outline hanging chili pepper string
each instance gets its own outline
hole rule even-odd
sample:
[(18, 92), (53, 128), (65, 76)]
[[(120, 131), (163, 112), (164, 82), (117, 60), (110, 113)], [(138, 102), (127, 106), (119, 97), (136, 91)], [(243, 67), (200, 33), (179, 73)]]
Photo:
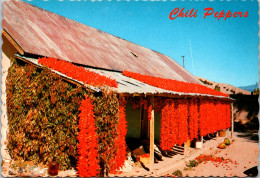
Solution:
[(175, 140), (176, 134), (174, 129), (175, 123), (174, 112), (174, 103), (170, 101), (172, 100), (167, 100), (165, 105), (162, 109), (161, 116), (161, 130), (160, 135), (161, 139), (160, 146), (162, 150), (171, 150), (176, 143), (176, 138)]
[(115, 138), (115, 140), (116, 154), (114, 159), (110, 161), (110, 173), (115, 173), (124, 165), (126, 157), (126, 143), (125, 139), (127, 132), (127, 124), (125, 111), (126, 101), (124, 98), (120, 98), (119, 103), (119, 121), (117, 125), (117, 138)]
[(96, 177), (98, 174), (99, 166), (97, 156), (98, 158), (98, 145), (94, 115), (92, 102), (89, 98), (85, 97), (85, 99), (81, 102), (79, 118), (79, 130), (80, 128), (79, 134), (77, 138), (79, 141), (77, 148), (79, 156), (77, 165), (78, 173), (80, 177)]

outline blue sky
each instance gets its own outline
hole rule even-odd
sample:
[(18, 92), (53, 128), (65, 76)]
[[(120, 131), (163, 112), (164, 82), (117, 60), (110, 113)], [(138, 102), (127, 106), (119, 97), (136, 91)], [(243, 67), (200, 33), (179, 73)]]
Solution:
[[(147, 1), (108, 1), (60, 0), (51, 0), (47, 1), (41, 0), (23, 0), (42, 8), (77, 21), (146, 47), (162, 53), (169, 56), (182, 65), (182, 56), (185, 56), (185, 68), (194, 75), (206, 78), (212, 81), (231, 84), (235, 86), (244, 86), (254, 84), (259, 81), (258, 66), (258, 2), (255, 0), (249, 0), (243, 1), (239, 0), (225, 1), (161, 1), (157, 2)], [(240, 11), (244, 13), (248, 10), (248, 17), (236, 18), (232, 17), (225, 20), (222, 18), (218, 20), (212, 15), (204, 19), (204, 8), (209, 7), (213, 8), (214, 12), (224, 10), (224, 13), (231, 9), (231, 12)], [(170, 12), (176, 7), (188, 10), (194, 9), (198, 10), (197, 17), (187, 18), (177, 18), (173, 20), (168, 19)]]

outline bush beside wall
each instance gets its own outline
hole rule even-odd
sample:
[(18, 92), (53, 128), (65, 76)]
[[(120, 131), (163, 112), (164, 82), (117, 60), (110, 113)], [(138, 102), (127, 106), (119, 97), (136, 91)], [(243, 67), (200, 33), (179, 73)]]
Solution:
[(77, 150), (76, 146), (78, 142), (77, 140), (78, 132), (78, 116), (80, 103), (86, 93), (87, 93), (85, 89), (63, 81), (59, 76), (51, 72), (47, 69), (40, 69), (28, 64), (22, 62), (15, 61), (9, 69), (6, 83), (7, 89), (7, 106), (9, 130), (8, 137), (8, 143), (7, 147), (12, 158), (16, 160), (31, 160), (36, 164), (41, 162), (45, 164), (50, 161), (54, 160), (58, 161), (61, 169), (68, 169), (76, 166)]
[[(121, 167), (117, 161), (117, 150), (123, 145), (116, 145), (114, 140), (119, 137), (118, 133), (119, 113), (119, 104), (118, 95), (104, 89), (99, 93), (92, 93), (82, 86), (77, 86), (62, 80), (60, 76), (52, 72), (46, 68), (39, 68), (21, 61), (14, 60), (12, 65), (9, 69), (6, 83), (7, 89), (7, 106), (9, 129), (7, 146), (11, 157), (15, 160), (33, 161), (36, 164), (42, 163), (45, 164), (55, 159), (59, 164), (61, 170), (75, 168), (78, 161), (78, 156), (77, 148), (78, 142), (77, 138), (79, 134), (79, 117), (81, 101), (87, 96), (93, 101), (96, 130), (98, 145), (98, 160), (100, 168), (99, 172), (99, 176), (103, 176), (111, 171), (111, 167)], [(118, 155), (122, 157), (126, 155)]]

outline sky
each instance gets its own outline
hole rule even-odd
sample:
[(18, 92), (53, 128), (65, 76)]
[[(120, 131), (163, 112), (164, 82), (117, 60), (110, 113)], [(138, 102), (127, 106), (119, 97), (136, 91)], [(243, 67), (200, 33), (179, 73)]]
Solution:
[[(183, 65), (183, 55), (185, 62), (185, 69), (195, 76), (199, 76), (215, 82), (226, 83), (236, 86), (245, 86), (254, 84), (259, 81), (258, 45), (259, 41), (258, 34), (258, 3), (256, 0), (208, 1), (195, 0), (175, 1), (145, 1), (141, 0), (119, 1), (111, 1), (105, 0), (101, 1), (71, 0), (22, 0), (29, 3), (79, 22), (106, 32), (151, 49), (169, 56), (181, 65)], [(170, 20), (169, 15), (175, 8), (179, 8), (179, 12), (183, 7), (185, 12), (193, 8), (196, 13), (196, 17), (177, 17), (173, 20)], [(225, 21), (223, 17), (218, 20), (213, 14), (222, 10), (226, 13), (230, 10), (232, 14), (240, 11), (243, 15), (247, 12), (247, 17), (229, 17)], [(213, 8), (214, 13), (204, 18), (205, 8)]]

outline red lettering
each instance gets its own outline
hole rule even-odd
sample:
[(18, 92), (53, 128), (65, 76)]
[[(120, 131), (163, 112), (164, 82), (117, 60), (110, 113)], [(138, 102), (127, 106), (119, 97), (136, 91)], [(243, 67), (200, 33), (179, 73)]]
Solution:
[(184, 16), (187, 17), (188, 17), (189, 10), (188, 9)]
[(247, 10), (244, 14), (244, 17), (248, 17), (248, 12)]
[(183, 7), (179, 13), (178, 17), (184, 17), (183, 10), (184, 12), (184, 8)]
[(217, 20), (218, 20), (222, 17), (224, 17), (224, 13), (225, 14), (223, 10), (222, 10), (219, 15)]
[[(207, 7), (209, 8), (205, 8), (204, 11), (208, 11), (204, 13), (204, 18), (207, 16), (211, 15), (214, 11), (213, 8)], [(211, 11), (211, 13), (208, 12)]]
[(194, 10), (194, 8), (192, 8), (189, 14), (189, 17), (192, 17), (192, 14)]
[(226, 20), (227, 17), (231, 17), (231, 11), (229, 10), (226, 15), (224, 20)]
[[(220, 18), (224, 18), (225, 21), (227, 18), (234, 17), (234, 18), (239, 17), (248, 17), (248, 11), (245, 11), (244, 15), (243, 12), (236, 12), (232, 13), (231, 10), (228, 10), (226, 14), (223, 9), (219, 13), (218, 11), (214, 13), (214, 9), (210, 7), (208, 7), (204, 9), (204, 19), (208, 16), (214, 14), (214, 16), (218, 21)], [(198, 10), (197, 9), (194, 13), (194, 8), (191, 9), (186, 11), (185, 8), (182, 8), (179, 12), (179, 8), (176, 8), (172, 10), (169, 15), (169, 19), (172, 20), (178, 17), (197, 17), (197, 14), (196, 14)]]
[[(193, 17), (197, 17), (196, 13), (197, 13), (198, 10), (197, 9), (193, 15)], [(193, 10), (193, 9), (192, 8), (192, 10)]]
[(196, 12), (197, 14), (197, 10), (193, 13), (195, 14), (192, 14), (194, 10), (194, 8), (192, 8), (190, 12), (189, 17), (197, 17)]
[[(175, 8), (174, 11), (173, 9), (169, 15), (169, 19), (171, 20), (174, 20), (177, 16), (176, 14), (178, 13), (179, 9), (180, 8)], [(176, 16), (173, 17), (173, 15), (176, 15)]]

